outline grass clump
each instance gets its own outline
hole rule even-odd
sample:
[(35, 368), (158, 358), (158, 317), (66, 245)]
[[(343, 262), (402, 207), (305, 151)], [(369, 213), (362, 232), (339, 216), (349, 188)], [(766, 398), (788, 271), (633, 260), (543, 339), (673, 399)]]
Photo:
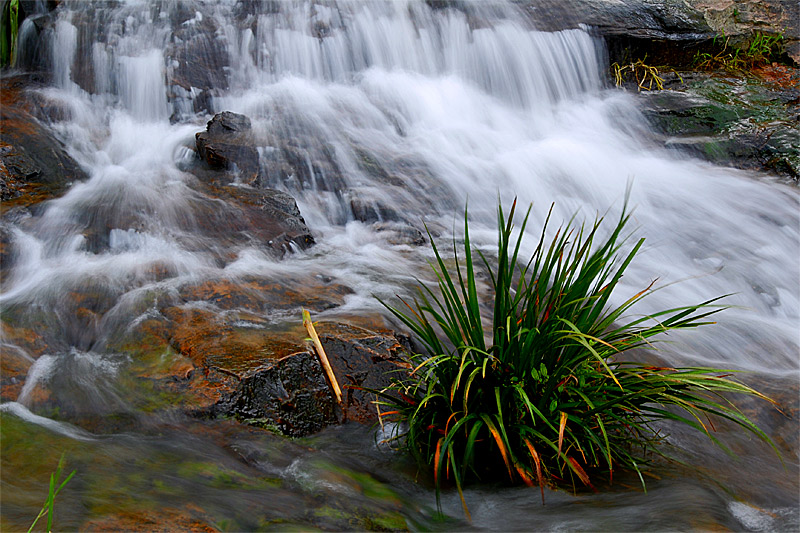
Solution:
[(19, 28), (19, 0), (5, 0), (0, 11), (0, 66), (3, 67), (13, 65), (16, 54), (17, 37)]
[(730, 46), (730, 37), (717, 36), (713, 39), (710, 51), (697, 51), (692, 63), (693, 68), (704, 70), (723, 70), (735, 72), (767, 64), (779, 59), (782, 50), (784, 38), (783, 34), (770, 35), (756, 32), (747, 46)]
[[(533, 255), (524, 263), (519, 256), (529, 208), (516, 239), (512, 235), (516, 201), (507, 216), (498, 208), (498, 245), (496, 262), (471, 248), (466, 214), (462, 256), (454, 241), (455, 273), (451, 273), (432, 238), (438, 291), (421, 285), (417, 298), (402, 309), (383, 304), (413, 332), (423, 351), (412, 356), (414, 369), (410, 377), (381, 392), (382, 416), (395, 417), (401, 430), (398, 440), (434, 477), (437, 499), (444, 484), (455, 483), (469, 517), (461, 486), (471, 481), (505, 479), (541, 487), (544, 502), (544, 485), (592, 487), (599, 475), (611, 482), (615, 469), (635, 471), (643, 484), (642, 469), (661, 438), (653, 421), (672, 420), (697, 429), (725, 448), (709, 430), (708, 414), (726, 418), (771, 444), (769, 438), (722, 395), (739, 392), (772, 401), (749, 387), (725, 377), (730, 372), (706, 368), (665, 368), (625, 360), (626, 351), (651, 347), (650, 339), (658, 334), (710, 324), (709, 317), (722, 309), (714, 300), (631, 319), (624, 315), (651, 290), (652, 284), (617, 307), (609, 307), (609, 298), (644, 241), (639, 239), (627, 253), (618, 256), (626, 239), (623, 232), (630, 216), (625, 209), (607, 239), (599, 236), (602, 219), (589, 226), (566, 223), (549, 242), (545, 237), (549, 214)], [(493, 292), (491, 330), (484, 329), (477, 280), (477, 260), (487, 268)]]
[(658, 90), (663, 90), (664, 79), (659, 75), (659, 71), (657, 67), (645, 63), (646, 57), (633, 62), (622, 65), (616, 62), (610, 66), (614, 74), (616, 87), (621, 87), (628, 79), (633, 78), (636, 82), (639, 91), (646, 90), (653, 90), (653, 85)]

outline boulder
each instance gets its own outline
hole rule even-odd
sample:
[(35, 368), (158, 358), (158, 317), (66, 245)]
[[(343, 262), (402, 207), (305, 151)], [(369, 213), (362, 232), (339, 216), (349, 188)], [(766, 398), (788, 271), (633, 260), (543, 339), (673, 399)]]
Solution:
[(229, 175), (239, 182), (250, 186), (259, 184), (259, 158), (252, 134), (250, 120), (245, 116), (226, 111), (214, 116), (212, 120), (208, 122), (207, 131), (196, 133), (196, 143), (198, 154), (212, 169), (222, 169), (232, 171)]
[(763, 68), (756, 72), (759, 76), (742, 77), (703, 73), (687, 74), (669, 90), (639, 93), (644, 113), (661, 135), (661, 140), (668, 148), (680, 150), (715, 163), (745, 169), (766, 171), (795, 182), (800, 178), (800, 154), (797, 149), (800, 142), (800, 70), (776, 65)]
[[(221, 208), (214, 202), (196, 206), (199, 211), (208, 215), (199, 218), (210, 223), (201, 228), (208, 235), (228, 241), (230, 245), (248, 244), (266, 247), (281, 255), (295, 248), (305, 249), (314, 244), (314, 239), (301, 214), (294, 199), (284, 192), (264, 187), (260, 175), (259, 156), (250, 120), (247, 116), (226, 111), (218, 114), (208, 123), (206, 131), (196, 133), (196, 149), (204, 164), (192, 164), (187, 170), (199, 178), (201, 192), (210, 197), (223, 200), (225, 206)], [(216, 223), (221, 216), (225, 223)]]
[(409, 365), (404, 357), (407, 340), (389, 333), (380, 333), (344, 324), (325, 323), (320, 326), (321, 334), (320, 339), (343, 393), (342, 406), (338, 405), (316, 354), (309, 351), (295, 353), (243, 376), (234, 394), (216, 406), (216, 414), (233, 415), (246, 422), (273, 429), (290, 436), (303, 436), (346, 420), (370, 423), (377, 420), (376, 397), (370, 390), (380, 390), (388, 386), (394, 377), (409, 371)]
[(338, 422), (336, 401), (331, 392), (318, 358), (312, 353), (306, 351), (291, 355), (243, 378), (233, 397), (229, 408), (239, 419), (252, 424), (275, 429), (284, 434), (294, 436), (308, 435)]

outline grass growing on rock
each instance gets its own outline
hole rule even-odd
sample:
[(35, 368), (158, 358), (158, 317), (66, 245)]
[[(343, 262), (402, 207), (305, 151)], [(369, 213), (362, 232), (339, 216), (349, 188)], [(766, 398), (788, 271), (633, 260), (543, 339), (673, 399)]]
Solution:
[[(383, 416), (395, 418), (402, 433), (396, 437), (423, 467), (433, 472), (437, 497), (445, 484), (456, 485), (467, 517), (469, 513), (461, 488), (470, 481), (503, 479), (540, 486), (544, 502), (544, 485), (593, 487), (599, 477), (612, 481), (614, 470), (636, 471), (643, 485), (642, 470), (662, 437), (652, 423), (659, 420), (675, 421), (699, 430), (724, 449), (724, 445), (714, 435), (710, 415), (727, 419), (772, 445), (769, 438), (724, 397), (729, 393), (741, 393), (772, 401), (753, 389), (728, 378), (729, 371), (698, 367), (676, 368), (657, 367), (626, 360), (627, 351), (651, 348), (651, 338), (663, 333), (711, 324), (710, 317), (722, 309), (716, 299), (635, 318), (626, 318), (628, 311), (651, 291), (648, 286), (617, 307), (608, 304), (613, 291), (644, 242), (642, 238), (621, 256), (629, 214), (624, 209), (608, 238), (600, 239), (601, 218), (591, 225), (565, 224), (549, 242), (546, 238), (548, 217), (533, 255), (525, 262), (519, 256), (530, 207), (517, 238), (513, 238), (514, 202), (507, 217), (499, 207), (497, 263), (471, 248), (466, 212), (462, 253), (454, 242), (455, 272), (451, 274), (436, 244), (431, 240), (436, 261), (431, 265), (438, 280), (438, 292), (421, 284), (417, 298), (402, 309), (383, 304), (412, 331), (423, 350), (413, 356), (413, 374), (380, 393)], [(491, 330), (484, 329), (476, 279), (477, 260), (488, 270), (493, 293)]]

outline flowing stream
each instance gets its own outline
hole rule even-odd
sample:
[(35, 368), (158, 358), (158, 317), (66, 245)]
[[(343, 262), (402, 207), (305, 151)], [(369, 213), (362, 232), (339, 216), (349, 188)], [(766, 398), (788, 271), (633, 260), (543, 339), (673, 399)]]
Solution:
[[(799, 528), (797, 406), (800, 338), (800, 199), (797, 190), (761, 175), (712, 166), (659, 148), (633, 96), (604, 85), (604, 44), (585, 29), (538, 33), (511, 4), (488, 2), (438, 10), (421, 1), (262, 2), (125, 0), (113, 3), (63, 2), (42, 39), (53, 75), (52, 86), (39, 92), (68, 116), (50, 125), (90, 177), (13, 225), (14, 262), (2, 281), (3, 357), (29, 361), (17, 401), (2, 403), (2, 530), (26, 530), (47, 495), (47, 479), (63, 451), (77, 474), (57, 500), (56, 528), (152, 528), (165, 523), (182, 530), (204, 524), (224, 530), (299, 529), (674, 530), (694, 529), (791, 530)], [(646, 313), (730, 294), (716, 325), (674, 337), (657, 356), (671, 364), (710, 365), (746, 371), (742, 379), (777, 397), (789, 418), (762, 402), (742, 406), (774, 438), (786, 465), (765, 445), (722, 427), (719, 431), (739, 457), (730, 458), (705, 439), (676, 428), (669, 439), (677, 454), (700, 468), (671, 466), (650, 480), (645, 494), (632, 478), (594, 495), (547, 491), (545, 507), (529, 488), (481, 487), (466, 491), (474, 522), (463, 522), (457, 495), (444, 493), (445, 519), (437, 518), (430, 481), (418, 478), (408, 461), (376, 443), (374, 430), (349, 424), (294, 442), (223, 420), (199, 420), (158, 404), (159, 391), (136, 379), (138, 340), (121, 337), (156, 310), (153, 301), (172, 299), (187, 285), (221, 278), (234, 284), (253, 276), (296, 287), (315, 279), (333, 280), (349, 290), (341, 302), (314, 317), (334, 320), (382, 313), (376, 298), (410, 293), (416, 277), (425, 278), (429, 249), (396, 237), (428, 227), (443, 243), (463, 230), (463, 207), (469, 206), (471, 236), (480, 249), (492, 250), (497, 202), (533, 204), (527, 247), (531, 251), (552, 202), (555, 222), (618, 216), (629, 187), (634, 236), (648, 239), (615, 296), (620, 304), (658, 278), (657, 289), (635, 312)], [(209, 200), (187, 171), (194, 157), (194, 136), (216, 112), (228, 110), (249, 116), (257, 139), (264, 186), (292, 194), (317, 243), (277, 259), (252, 243), (225, 243), (201, 229)], [(270, 325), (300, 322), (300, 306), (247, 311)], [(8, 332), (34, 327), (47, 346), (43, 353), (31, 353)], [(76, 296), (105, 303), (90, 321), (76, 314)], [(291, 145), (297, 157), (292, 172), (281, 172), (280, 147)]]

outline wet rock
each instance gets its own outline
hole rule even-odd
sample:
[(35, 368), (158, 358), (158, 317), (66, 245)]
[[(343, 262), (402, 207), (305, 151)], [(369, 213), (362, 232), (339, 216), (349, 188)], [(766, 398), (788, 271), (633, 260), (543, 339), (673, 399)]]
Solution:
[(376, 396), (367, 390), (381, 390), (388, 386), (402, 372), (410, 371), (410, 367), (405, 357), (408, 347), (405, 339), (388, 333), (378, 333), (345, 324), (336, 324), (330, 333), (321, 333), (320, 339), (343, 391), (343, 400), (346, 419), (366, 423), (377, 421), (377, 411), (374, 403)]
[(259, 156), (252, 137), (250, 120), (245, 116), (226, 111), (216, 115), (207, 125), (207, 131), (196, 133), (196, 143), (198, 154), (212, 169), (222, 169), (229, 170), (240, 183), (251, 185), (257, 184), (259, 179)]
[(785, 36), (785, 44), (788, 54), (796, 63), (800, 62), (800, 5), (794, 0), (668, 0), (622, 0), (611, 2), (600, 0), (579, 0), (568, 2), (553, 0), (514, 0), (525, 8), (540, 29), (549, 30), (558, 30), (577, 27), (582, 24), (594, 27), (602, 35), (611, 40), (631, 38), (672, 42), (684, 42), (701, 41), (721, 35), (740, 41), (748, 39), (756, 32)]
[(61, 192), (73, 181), (87, 179), (86, 174), (66, 152), (64, 147), (32, 113), (36, 106), (26, 89), (37, 86), (30, 76), (17, 76), (0, 79), (0, 104), (2, 108), (0, 115), (0, 191), (3, 213), (16, 206), (29, 206), (50, 198)]
[(227, 187), (219, 197), (223, 198), (237, 206), (249, 229), (248, 236), (281, 255), (291, 251), (294, 247), (303, 250), (308, 248), (315, 243), (314, 238), (306, 224), (293, 197), (283, 192), (273, 189), (251, 189), (239, 187)]
[(337, 307), (343, 304), (346, 296), (352, 293), (351, 289), (335, 282), (316, 279), (310, 279), (300, 282), (286, 278), (279, 280), (252, 277), (234, 280), (216, 279), (185, 286), (179, 292), (181, 299), (186, 302), (202, 302), (214, 305), (217, 309), (228, 310), (242, 309), (258, 313), (269, 313), (293, 311), (300, 317), (301, 306), (315, 312)]
[(717, 75), (697, 73), (684, 77), (682, 83), (669, 90), (640, 94), (645, 114), (660, 132), (665, 146), (683, 151), (715, 163), (746, 169), (766, 171), (794, 181), (800, 179), (800, 153), (797, 149), (800, 144), (800, 92), (796, 85), (800, 80), (800, 70), (776, 65), (766, 72), (778, 71), (787, 73), (788, 81), (782, 77), (775, 81), (768, 77)]
[(220, 531), (215, 525), (214, 517), (210, 515), (195, 505), (189, 504), (181, 508), (167, 507), (160, 509), (151, 509), (121, 510), (116, 508), (115, 512), (90, 519), (81, 524), (80, 529), (101, 532), (116, 532), (125, 531), (130, 533), (177, 530), (200, 533), (211, 533)]
[(245, 377), (237, 389), (229, 408), (238, 417), (247, 422), (266, 427), (272, 426), (284, 434), (294, 436), (302, 436), (310, 434), (337, 423), (336, 401), (325, 378), (324, 372), (316, 355), (306, 351), (294, 354), (280, 360), (274, 364)]
[(350, 207), (355, 220), (368, 223), (390, 221), (397, 221), (399, 218), (397, 213), (392, 209), (379, 200), (353, 196), (350, 200)]
[(217, 24), (216, 18), (201, 5), (185, 2), (178, 2), (172, 12), (172, 33), (164, 55), (169, 66), (167, 70), (168, 84), (171, 88), (173, 100), (183, 97), (191, 101), (191, 111), (195, 113), (213, 113), (212, 97), (218, 95), (229, 88), (228, 73), (230, 69), (229, 56), (225, 47), (225, 41), (221, 37), (222, 31)]
[(375, 395), (366, 389), (380, 390), (388, 386), (399, 371), (408, 371), (408, 365), (403, 356), (406, 348), (397, 337), (388, 333), (378, 333), (351, 325), (332, 323), (319, 324), (320, 339), (343, 393), (342, 406), (338, 405), (316, 354), (306, 351), (290, 355), (270, 365), (254, 370), (243, 377), (235, 393), (216, 407), (218, 413), (232, 414), (249, 423), (272, 428), (290, 436), (304, 436), (345, 420), (367, 423), (376, 421)]
[(268, 330), (257, 318), (249, 320), (245, 319), (234, 320), (229, 316), (224, 315), (213, 310), (188, 306), (165, 309), (164, 314), (171, 322), (170, 341), (176, 352), (184, 356), (196, 366), (205, 372), (213, 370), (227, 375), (235, 380), (239, 379), (249, 371), (271, 361), (302, 349), (302, 336), (298, 334), (293, 339), (290, 335)]
[(196, 133), (196, 148), (205, 165), (192, 164), (186, 169), (200, 179), (200, 191), (209, 197), (223, 200), (223, 207), (214, 202), (199, 203), (193, 207), (202, 215), (198, 218), (203, 232), (215, 238), (219, 237), (233, 245), (240, 244), (263, 246), (281, 255), (293, 249), (305, 249), (314, 244), (314, 239), (301, 214), (294, 199), (286, 193), (273, 189), (262, 187), (259, 171), (260, 163), (250, 120), (247, 116), (229, 112), (223, 112), (216, 115), (207, 125), (207, 131)]
[(403, 245), (421, 246), (427, 243), (427, 239), (420, 230), (412, 226), (400, 223), (393, 223), (378, 223), (373, 226), (376, 231), (383, 234), (390, 244)]

